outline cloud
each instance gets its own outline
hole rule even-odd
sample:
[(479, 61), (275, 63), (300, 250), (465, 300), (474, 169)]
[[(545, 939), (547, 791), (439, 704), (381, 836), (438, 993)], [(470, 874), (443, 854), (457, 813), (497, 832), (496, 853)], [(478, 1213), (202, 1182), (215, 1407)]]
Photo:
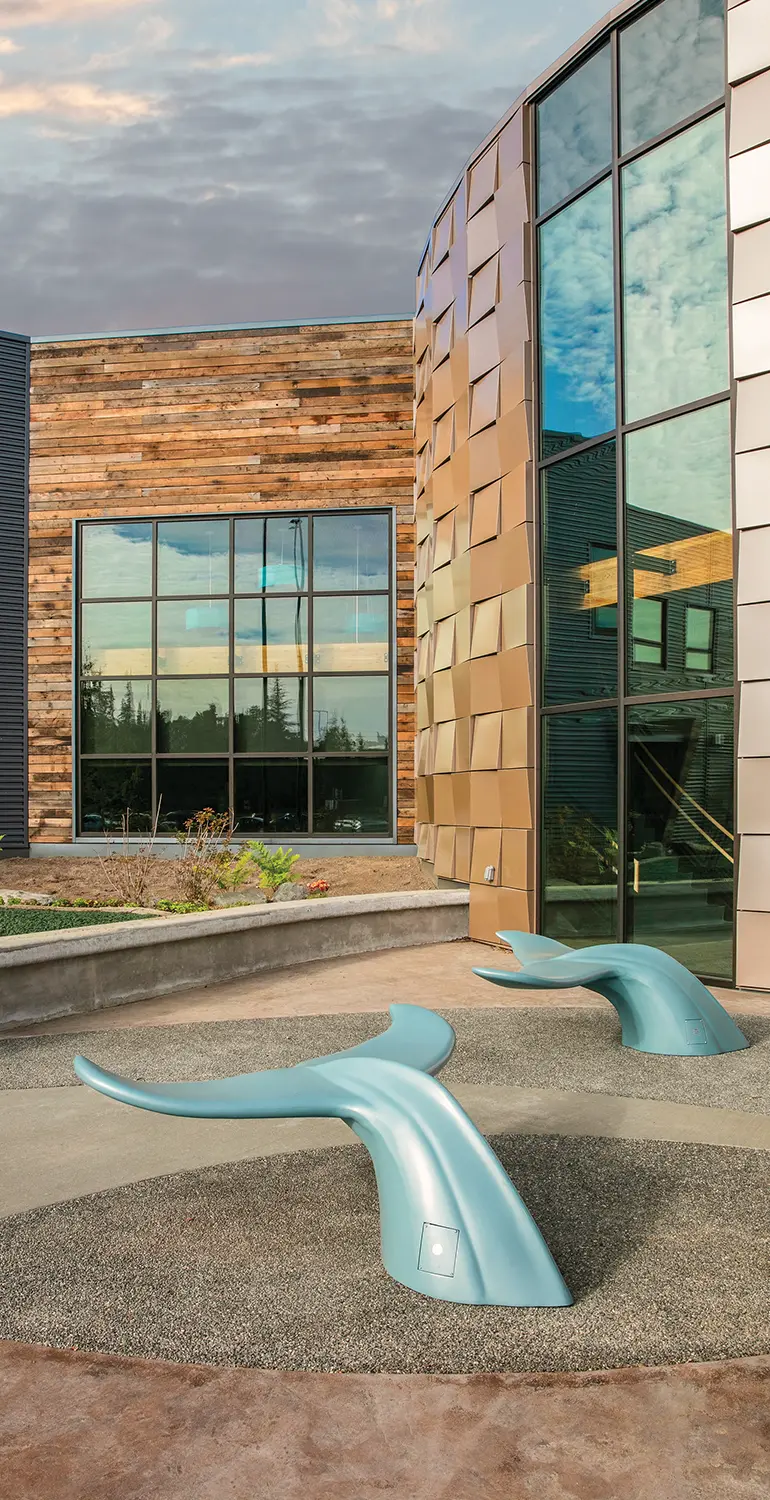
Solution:
[(10, 38), (4, 37), (0, 37), (0, 55), (9, 55), (24, 50)]
[(266, 52), (229, 55), (213, 54), (194, 59), (191, 65), (194, 70), (215, 71), (241, 67), (260, 67), (268, 65), (275, 61), (275, 54)]
[(151, 0), (0, 0), (0, 25), (13, 28), (23, 28), (28, 26), (65, 24), (84, 19), (92, 19), (99, 15), (110, 16), (115, 12), (151, 2)]
[(125, 124), (157, 114), (157, 107), (146, 97), (126, 92), (105, 90), (90, 84), (73, 82), (60, 84), (41, 84), (23, 83), (0, 88), (0, 119), (21, 115), (55, 115), (63, 118), (99, 121), (110, 124)]
[(449, 13), (453, 0), (309, 0), (308, 10), (311, 17), (315, 17), (317, 42), (325, 48), (343, 51), (347, 54), (365, 55), (387, 48), (394, 48), (410, 54), (442, 52), (448, 47), (453, 29)]
[(411, 315), (417, 261), (433, 213), (464, 160), (494, 122), (497, 105), (472, 109), (419, 101), (408, 88), (352, 86), (341, 94), (334, 80), (261, 79), (258, 92), (236, 74), (198, 73), (181, 78), (162, 115), (69, 151), (70, 170), (57, 181), (16, 185), (0, 177), (0, 324), (35, 333), (87, 332), (110, 329), (392, 313)]

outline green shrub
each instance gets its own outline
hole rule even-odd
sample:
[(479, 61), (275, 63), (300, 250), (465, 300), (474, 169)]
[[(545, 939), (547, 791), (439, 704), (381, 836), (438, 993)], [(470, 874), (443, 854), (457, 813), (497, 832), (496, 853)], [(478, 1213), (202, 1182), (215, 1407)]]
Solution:
[(145, 919), (152, 920), (150, 913), (137, 917), (134, 913), (118, 912), (95, 912), (56, 910), (49, 908), (11, 908), (1, 907), (0, 912), (0, 938), (64, 929)]
[(292, 881), (296, 878), (293, 868), (301, 856), (294, 854), (290, 849), (284, 850), (281, 846), (276, 850), (269, 850), (262, 840), (253, 840), (246, 843), (245, 850), (249, 851), (249, 866), (258, 870), (260, 888), (264, 890), (269, 901), (281, 884)]
[(177, 901), (163, 898), (158, 900), (154, 903), (156, 909), (170, 913), (177, 914), (191, 914), (196, 912), (207, 911), (209, 908), (207, 904), (198, 902), (188, 901)]

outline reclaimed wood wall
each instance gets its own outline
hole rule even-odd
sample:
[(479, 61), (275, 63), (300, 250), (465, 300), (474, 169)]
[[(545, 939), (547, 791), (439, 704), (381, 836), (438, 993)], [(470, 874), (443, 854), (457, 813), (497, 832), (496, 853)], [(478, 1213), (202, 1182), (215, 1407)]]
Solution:
[(414, 843), (414, 559), (412, 421), (413, 372), (411, 320), (389, 322), (83, 339), (76, 342), (33, 343), (31, 369), (29, 649), (29, 811), (32, 842), (65, 843), (72, 839), (72, 526), (77, 519), (277, 509), (395, 506), (397, 533), (398, 842)]

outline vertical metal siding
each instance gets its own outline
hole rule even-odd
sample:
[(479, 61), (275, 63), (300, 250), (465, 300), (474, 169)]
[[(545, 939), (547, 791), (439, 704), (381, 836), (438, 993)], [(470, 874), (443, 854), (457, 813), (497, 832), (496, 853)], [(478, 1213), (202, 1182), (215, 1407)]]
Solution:
[(29, 339), (0, 331), (0, 833), (4, 835), (0, 853), (28, 854), (27, 801), (27, 750), (26, 671), (29, 386)]

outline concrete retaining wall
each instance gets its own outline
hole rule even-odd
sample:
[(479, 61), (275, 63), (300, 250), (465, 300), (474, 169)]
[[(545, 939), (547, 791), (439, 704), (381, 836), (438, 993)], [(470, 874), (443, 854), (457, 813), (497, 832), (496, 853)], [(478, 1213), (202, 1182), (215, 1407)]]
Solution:
[(0, 1031), (29, 1022), (82, 1013), (320, 959), (455, 940), (468, 936), (468, 891), (432, 890), (330, 898), (89, 927), (0, 940)]

